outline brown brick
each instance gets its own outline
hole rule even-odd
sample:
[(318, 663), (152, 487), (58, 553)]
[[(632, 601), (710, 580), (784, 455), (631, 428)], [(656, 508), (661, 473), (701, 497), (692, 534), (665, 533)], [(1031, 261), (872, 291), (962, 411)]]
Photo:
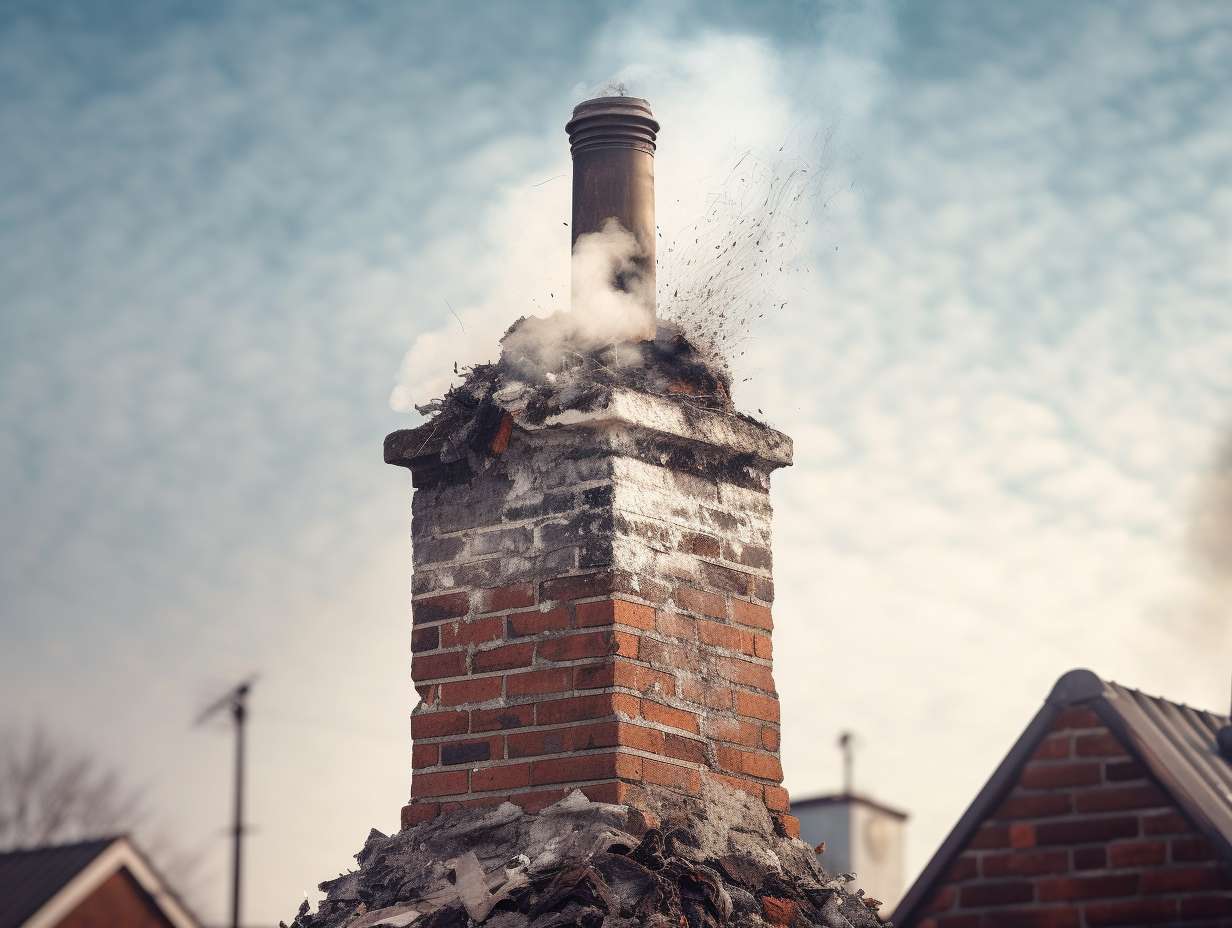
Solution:
[(527, 763), (519, 763), (481, 768), (471, 772), (471, 789), (476, 792), (513, 789), (530, 785), (532, 764)]
[(507, 696), (518, 696), (565, 692), (573, 689), (573, 669), (569, 667), (561, 667), (510, 674), (505, 677)]
[(717, 755), (720, 766), (727, 771), (749, 775), (778, 782), (782, 780), (782, 771), (778, 758), (765, 752), (747, 751), (721, 746), (717, 750)]
[(1101, 767), (1098, 762), (1051, 763), (1029, 763), (1024, 769), (1019, 780), (1021, 786), (1031, 789), (1053, 789), (1061, 787), (1098, 785), (1102, 778)]
[(1071, 755), (1071, 736), (1066, 733), (1050, 735), (1043, 739), (1031, 756), (1031, 760), (1061, 760), (1068, 759)]
[(774, 684), (771, 668), (767, 665), (726, 657), (714, 657), (713, 662), (714, 668), (727, 680), (733, 683), (758, 689), (768, 693), (774, 693)]
[(1061, 711), (1053, 724), (1053, 731), (1059, 731), (1073, 729), (1086, 729), (1102, 727), (1102, 723), (1098, 716), (1093, 710), (1080, 707), (1070, 707)]
[(522, 612), (510, 613), (506, 617), (509, 638), (541, 634), (546, 631), (562, 630), (570, 627), (570, 613), (567, 607), (558, 607), (550, 610), (535, 609)]
[(662, 732), (656, 729), (647, 728), (621, 722), (616, 726), (617, 734), (621, 746), (632, 748), (658, 754), (671, 753), (666, 750), (665, 745), (667, 738), (679, 738), (680, 736), (667, 736)]
[(462, 794), (468, 792), (468, 770), (457, 770), (437, 773), (419, 773), (412, 775), (412, 797), (435, 797), (447, 795)]
[(695, 714), (684, 710), (647, 700), (641, 704), (641, 714), (648, 721), (669, 727), (691, 732), (695, 734), (699, 733), (700, 727), (699, 717)]
[(1103, 926), (1156, 926), (1175, 920), (1178, 910), (1177, 899), (1138, 899), (1133, 900), (1088, 903), (1083, 910), (1086, 924), (1092, 928), (1103, 928)]
[(765, 784), (745, 777), (725, 774), (716, 772), (708, 775), (713, 778), (719, 780), (731, 787), (747, 793), (759, 799), (764, 799)]
[(641, 693), (657, 693), (668, 696), (675, 696), (675, 678), (669, 674), (651, 668), (645, 665), (617, 658), (599, 664), (574, 667), (574, 686), (579, 690), (613, 687), (620, 687), (635, 690)]
[(754, 655), (760, 658), (768, 660), (772, 658), (773, 653), (772, 640), (769, 635), (754, 634)]
[(789, 810), (790, 806), (789, 792), (781, 787), (769, 785), (764, 786), (764, 798), (767, 806), (772, 812), (777, 811), (784, 812)]
[(483, 672), (528, 667), (532, 664), (536, 646), (530, 642), (507, 645), (475, 652), (472, 658), (473, 669), (477, 672)]
[(536, 761), (532, 764), (531, 778), (534, 785), (601, 779), (618, 776), (624, 776), (636, 780), (640, 771), (640, 758), (614, 753), (555, 758)]
[[(1069, 866), (1068, 854), (1063, 850), (1013, 850), (1006, 852), (989, 852), (979, 857), (980, 874), (985, 877), (994, 878), (1063, 873), (1067, 871)], [(975, 866), (975, 859), (970, 862)]]
[(1171, 838), (1171, 859), (1175, 862), (1191, 862), (1211, 860), (1215, 859), (1215, 850), (1209, 839), (1202, 836)]
[(1045, 902), (1069, 901), (1082, 899), (1113, 898), (1134, 895), (1138, 888), (1138, 874), (1119, 874), (1049, 879), (1040, 880), (1037, 884), (1040, 901)]
[(753, 654), (753, 635), (748, 631), (735, 626), (708, 620), (702, 620), (697, 623), (698, 638), (703, 644), (746, 654)]
[(400, 819), (401, 828), (405, 830), (423, 822), (429, 821), (440, 815), (440, 805), (435, 803), (418, 803), (406, 805), (402, 807)]
[(618, 624), (648, 630), (655, 629), (655, 610), (649, 606), (624, 600), (601, 600), (592, 602), (578, 603), (575, 607), (576, 621), (577, 627), (592, 627)]
[(463, 590), (414, 600), (412, 604), (413, 622), (418, 624), (465, 616), (469, 610), (469, 595)]
[(534, 604), (535, 598), (535, 590), (533, 584), (527, 583), (522, 583), (486, 590), (484, 594), (484, 611), (493, 612), (521, 608)]
[(1011, 847), (1017, 849), (1030, 848), (1035, 846), (1036, 842), (1034, 825), (1030, 823), (1014, 822), (1009, 825), (1009, 838)]
[(735, 621), (742, 624), (766, 630), (772, 629), (772, 619), (770, 609), (766, 606), (738, 599), (732, 599), (732, 616)]
[(439, 762), (439, 744), (435, 743), (424, 744), (416, 742), (412, 746), (412, 768), (420, 768), (434, 766)]
[(1119, 787), (1111, 787), (1090, 791), (1080, 791), (1075, 794), (1075, 810), (1080, 813), (1118, 811), (1161, 807), (1168, 805), (1168, 798), (1152, 783)]
[(778, 752), (780, 748), (780, 732), (775, 726), (766, 725), (761, 727), (760, 739), (761, 747), (770, 751)]
[(427, 626), (429, 627), (415, 628), (412, 632), (412, 653), (434, 650), (440, 646), (440, 626)]
[(534, 731), (511, 733), (506, 738), (508, 754), (511, 759), (561, 753), (571, 749), (570, 733), (568, 729)]
[(957, 901), (958, 895), (957, 887), (949, 885), (944, 885), (936, 888), (929, 897), (923, 908), (924, 912), (934, 914), (948, 911), (952, 909)]
[(1109, 762), (1105, 764), (1105, 779), (1110, 782), (1118, 782), (1145, 779), (1147, 775), (1146, 770), (1137, 761), (1126, 761), (1122, 762)]
[[(964, 853), (952, 864), (945, 877), (949, 881), (958, 882), (975, 877), (979, 872), (981, 856), (971, 853)], [(1013, 855), (1006, 855), (1013, 858)]]
[(498, 676), (493, 677), (477, 678), (441, 684), (441, 704), (451, 706), (483, 702), (500, 697), (502, 679)]
[(1008, 826), (984, 823), (976, 832), (969, 842), (969, 848), (974, 850), (995, 849), (1005, 849), (1010, 847), (1009, 830)]
[(666, 610), (657, 610), (655, 617), (655, 629), (664, 636), (689, 640), (693, 640), (697, 638), (696, 628), (698, 620), (694, 616), (679, 612)]
[(469, 718), (467, 712), (452, 711), (448, 712), (417, 713), (411, 716), (412, 739), (438, 737), (457, 734), (466, 734), (469, 730)]
[(468, 621), (459, 621), (447, 623), (440, 626), (442, 647), (454, 647), (485, 643), (503, 638), (505, 630), (505, 620), (501, 617), (490, 617)]
[(540, 660), (551, 661), (568, 661), (607, 655), (613, 651), (615, 644), (613, 636), (607, 631), (581, 634), (572, 634), (565, 636), (540, 640), (537, 647), (537, 653)]
[(1080, 757), (1094, 757), (1113, 758), (1126, 756), (1126, 750), (1124, 746), (1111, 732), (1103, 731), (1095, 733), (1076, 735), (1075, 740), (1075, 754)]
[[(512, 795), (509, 800), (531, 814), (537, 814), (564, 797), (565, 791), (561, 789), (552, 789)], [(587, 787), (583, 789), (584, 794), (591, 787)]]
[(1073, 852), (1074, 869), (1080, 871), (1103, 869), (1107, 869), (1107, 850), (1103, 845), (1096, 847), (1083, 847), (1075, 848)]
[(541, 601), (551, 601), (555, 600), (566, 601), (601, 596), (613, 592), (615, 578), (610, 570), (591, 573), (561, 577), (543, 581), (540, 585)]
[(776, 723), (780, 721), (780, 713), (778, 700), (774, 697), (740, 691), (735, 691), (734, 696), (736, 710), (740, 715)]
[(663, 762), (655, 761), (647, 758), (642, 760), (641, 771), (642, 776), (646, 782), (693, 794), (697, 794), (700, 790), (700, 773), (694, 769)]
[(1191, 893), (1203, 891), (1232, 889), (1232, 877), (1218, 868), (1199, 865), (1194, 865), (1172, 869), (1152, 869), (1144, 871), (1141, 875), (1141, 890), (1143, 894), (1150, 895), (1170, 893)]
[(1113, 817), (1109, 818), (1073, 818), (1052, 822), (1043, 822), (1036, 825), (1036, 836), (1038, 844), (1042, 846), (1104, 842), (1120, 838), (1138, 837), (1139, 831), (1139, 823), (1137, 817)]
[(1181, 917), (1186, 921), (1195, 921), (1201, 919), (1213, 919), (1222, 916), (1232, 916), (1232, 895), (1220, 896), (1207, 895), (1183, 898), (1180, 905)]
[(664, 738), (662, 749), (658, 753), (674, 758), (700, 764), (706, 764), (706, 742), (674, 734), (669, 734), (664, 737), (661, 733), (655, 732)]
[(760, 744), (761, 726), (747, 721), (718, 717), (712, 717), (706, 721), (706, 735), (718, 741), (735, 743), (751, 748), (756, 747)]
[(1068, 814), (1072, 809), (1071, 793), (1065, 792), (1029, 793), (1013, 792), (990, 817), (1000, 820), (1033, 819), (1051, 817)]
[(769, 896), (763, 896), (761, 902), (763, 918), (768, 924), (777, 928), (787, 928), (795, 924), (798, 912), (798, 903), (791, 899)]
[(679, 550), (697, 556), (718, 559), (721, 555), (721, 546), (719, 540), (712, 536), (691, 532), (682, 532), (678, 546)]
[(501, 759), (502, 743), (500, 737), (495, 737), (476, 741), (446, 742), (439, 744), (441, 764), (448, 766), (473, 763), (497, 759)]
[(535, 707), (532, 703), (522, 705), (489, 709), (477, 709), (471, 711), (470, 730), (474, 733), (512, 729), (535, 724)]
[(694, 587), (682, 585), (677, 587), (673, 593), (673, 598), (678, 608), (684, 611), (691, 612), (718, 618), (726, 618), (727, 612), (727, 600), (719, 594), (699, 589)]
[(999, 909), (985, 916), (985, 924), (993, 928), (1048, 928), (1079, 928), (1080, 922), (1079, 913), (1068, 907), (1046, 909)]
[(607, 694), (588, 694), (541, 702), (535, 708), (537, 725), (548, 725), (603, 717), (614, 714), (613, 697)]
[(994, 882), (986, 881), (961, 887), (959, 895), (960, 905), (965, 908), (980, 907), (991, 907), (1016, 904), (1033, 901), (1034, 889), (1032, 882), (1014, 881)]
[(1191, 828), (1187, 820), (1179, 813), (1175, 811), (1143, 815), (1142, 820), (1143, 835), (1152, 835), (1179, 834), (1189, 832)]
[(1134, 867), (1155, 866), (1164, 862), (1167, 855), (1167, 844), (1163, 841), (1137, 841), (1111, 844), (1108, 848), (1109, 866), (1114, 869)]
[(466, 654), (462, 651), (427, 654), (416, 654), (413, 659), (412, 666), (412, 677), (416, 682), (442, 678), (460, 676), (466, 674)]

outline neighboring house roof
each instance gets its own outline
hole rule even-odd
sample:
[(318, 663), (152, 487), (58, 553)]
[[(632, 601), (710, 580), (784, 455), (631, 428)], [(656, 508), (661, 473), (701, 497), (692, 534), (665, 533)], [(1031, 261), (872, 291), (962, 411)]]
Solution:
[(900, 820), (905, 820), (910, 816), (906, 812), (854, 792), (848, 792), (823, 795), (798, 800), (792, 799), (791, 806), (793, 811), (836, 805), (863, 805)]
[(1230, 717), (1198, 710), (1103, 680), (1088, 669), (1075, 669), (1060, 677), (1041, 708), (894, 911), (894, 921), (909, 922), (983, 822), (995, 810), (1017, 781), (1019, 772), (1064, 710), (1076, 706), (1089, 707), (1147, 770), (1224, 857), (1232, 861), (1232, 762), (1220, 755), (1216, 733), (1232, 724)]
[(0, 928), (44, 928), (55, 925), (121, 867), (128, 872), (176, 928), (200, 928), (199, 923), (125, 836), (116, 836), (72, 844), (0, 853)]

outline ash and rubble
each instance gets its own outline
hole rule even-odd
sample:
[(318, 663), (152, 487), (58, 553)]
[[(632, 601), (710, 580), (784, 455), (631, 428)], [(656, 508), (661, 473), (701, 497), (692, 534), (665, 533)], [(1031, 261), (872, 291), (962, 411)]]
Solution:
[(673, 400), (695, 409), (714, 410), (747, 419), (733, 408), (729, 376), (720, 360), (699, 349), (677, 324), (659, 320), (654, 339), (597, 343), (569, 325), (570, 312), (545, 317), (521, 317), (502, 337), (499, 361), (467, 367), (463, 381), (438, 399), (415, 408), (429, 421), (403, 434), (408, 458), (436, 454), (444, 464), (467, 461), (478, 471), (501, 438), (502, 421), (512, 415), (522, 425), (536, 426), (567, 411), (586, 411), (602, 407), (615, 390), (625, 389)]
[(578, 790), (535, 815), (507, 802), (493, 808), (457, 810), (388, 837), (373, 829), (356, 859), (359, 868), (320, 885), (326, 896), (314, 915), (305, 901), (289, 928), (469, 928), (480, 924), (490, 928), (783, 928), (859, 928), (885, 925), (875, 913), (879, 903), (849, 889), (852, 874), (828, 875), (807, 843), (780, 835), (762, 803), (723, 784), (710, 782), (697, 798), (650, 791), (645, 809), (590, 801)]

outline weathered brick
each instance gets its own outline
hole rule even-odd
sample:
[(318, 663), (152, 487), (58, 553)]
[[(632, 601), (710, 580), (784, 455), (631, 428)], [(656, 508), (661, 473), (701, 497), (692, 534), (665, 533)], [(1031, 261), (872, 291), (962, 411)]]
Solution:
[(766, 606), (740, 599), (732, 599), (732, 619), (742, 624), (766, 630), (771, 630), (773, 626), (770, 608)]
[(698, 715), (681, 709), (648, 700), (641, 703), (641, 713), (647, 721), (668, 727), (684, 730), (697, 734), (700, 730), (700, 723)]
[(412, 778), (412, 797), (433, 797), (462, 794), (468, 791), (468, 780), (469, 772), (465, 770), (459, 770), (436, 773), (415, 773)]
[(501, 697), (502, 679), (498, 676), (493, 676), (455, 681), (442, 684), (440, 688), (440, 700), (443, 705), (453, 706), (484, 702)]
[(616, 645), (614, 636), (606, 631), (593, 633), (573, 634), (541, 640), (537, 646), (537, 654), (540, 660), (549, 661), (568, 661), (603, 656), (612, 652)]
[(527, 763), (518, 763), (479, 768), (471, 772), (471, 789), (476, 792), (513, 789), (531, 785), (531, 765)]
[(547, 725), (602, 717), (614, 714), (613, 697), (606, 694), (586, 694), (537, 703), (535, 708), (537, 725)]
[(469, 595), (463, 590), (414, 600), (412, 604), (413, 623), (420, 624), (464, 616), (469, 610)]
[(412, 746), (412, 768), (420, 768), (434, 766), (439, 763), (439, 743), (421, 743), (415, 742)]
[(470, 714), (470, 731), (474, 733), (499, 730), (505, 730), (528, 726), (535, 724), (535, 707), (532, 703), (515, 706), (472, 710)]
[(648, 630), (655, 628), (655, 611), (653, 607), (625, 600), (616, 600), (608, 599), (578, 603), (574, 606), (577, 627), (592, 627), (618, 624)]
[(573, 669), (569, 667), (560, 667), (509, 674), (505, 678), (507, 696), (520, 696), (564, 692), (573, 689)]
[(459, 734), (466, 734), (469, 730), (469, 715), (465, 712), (453, 711), (418, 713), (412, 715), (412, 739), (438, 737)]
[(614, 578), (612, 571), (598, 571), (590, 573), (555, 578), (543, 581), (540, 585), (540, 601), (566, 601), (601, 596), (613, 592)]
[(506, 619), (509, 637), (514, 638), (541, 634), (547, 631), (563, 630), (569, 628), (571, 623), (570, 613), (567, 607), (558, 607), (553, 609), (537, 609), (507, 614)]
[(441, 743), (440, 748), (440, 761), (442, 765), (456, 765), (490, 760), (499, 758), (499, 739), (486, 739), (479, 741), (465, 741)]
[(745, 629), (723, 623), (706, 620), (697, 622), (698, 637), (703, 644), (746, 654), (753, 654), (753, 634)]
[(485, 590), (483, 596), (483, 612), (495, 612), (521, 608), (533, 605), (535, 601), (535, 586), (531, 583), (521, 583)]
[(427, 680), (459, 676), (466, 673), (466, 653), (461, 651), (414, 655), (412, 666), (412, 676), (417, 682)]
[(737, 714), (770, 722), (779, 722), (780, 718), (779, 704), (777, 698), (769, 696), (741, 691), (736, 691), (733, 695)]
[(532, 664), (535, 652), (535, 645), (529, 642), (511, 644), (475, 652), (471, 659), (474, 671), (483, 672), (528, 667)]
[(449, 622), (439, 626), (442, 647), (455, 647), (486, 643), (504, 638), (505, 624), (504, 619), (500, 617), (490, 617), (467, 621)]
[(641, 764), (641, 776), (646, 782), (697, 795), (700, 790), (700, 773), (695, 769), (644, 758)]
[[(706, 750), (706, 745), (704, 741), (675, 734), (664, 735), (656, 730), (655, 734), (662, 738), (662, 745), (657, 751), (669, 757), (701, 764), (707, 763)], [(644, 750), (656, 750), (648, 747)]]
[(428, 627), (417, 628), (412, 631), (412, 651), (416, 653), (433, 650), (440, 646), (440, 626), (426, 626)]
[(726, 618), (727, 612), (727, 600), (719, 594), (688, 586), (677, 586), (673, 593), (673, 599), (677, 607), (682, 610), (718, 618)]

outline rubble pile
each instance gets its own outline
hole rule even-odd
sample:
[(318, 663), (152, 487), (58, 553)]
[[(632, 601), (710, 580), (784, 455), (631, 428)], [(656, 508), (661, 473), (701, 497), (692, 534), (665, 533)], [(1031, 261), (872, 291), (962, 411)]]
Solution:
[(499, 362), (468, 367), (463, 383), (451, 388), (445, 396), (415, 408), (432, 421), (414, 431), (423, 433), (424, 452), (439, 453), (444, 464), (486, 454), (505, 414), (511, 414), (522, 424), (535, 426), (570, 409), (584, 411), (601, 407), (614, 389), (621, 388), (671, 398), (694, 407), (732, 411), (729, 379), (722, 366), (696, 347), (676, 325), (660, 320), (655, 340), (598, 344), (568, 328), (569, 313), (545, 317), (523, 317), (504, 334)]
[(698, 798), (650, 792), (648, 810), (590, 801), (578, 790), (535, 815), (507, 802), (495, 808), (458, 810), (388, 837), (373, 829), (357, 858), (359, 868), (319, 886), (327, 894), (314, 915), (305, 901), (290, 928), (468, 928), (477, 924), (490, 928), (768, 928), (857, 928), (883, 925), (876, 914), (877, 902), (848, 889), (852, 874), (829, 876), (806, 843), (777, 834), (765, 806), (743, 793), (714, 782)]

